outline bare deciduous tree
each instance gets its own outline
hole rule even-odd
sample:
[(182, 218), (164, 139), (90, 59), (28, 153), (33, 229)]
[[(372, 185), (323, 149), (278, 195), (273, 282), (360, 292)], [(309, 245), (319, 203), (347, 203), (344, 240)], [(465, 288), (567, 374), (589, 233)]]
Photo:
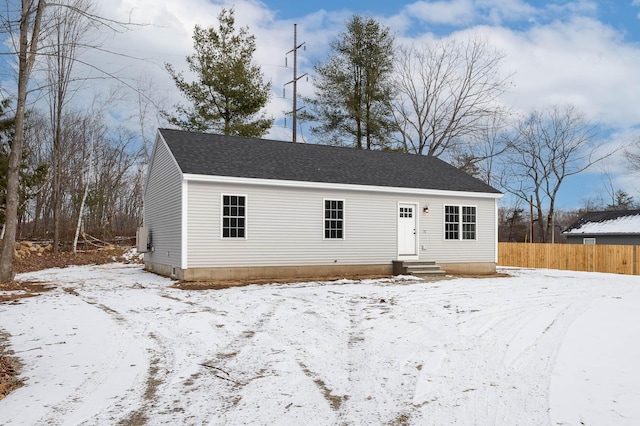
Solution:
[(501, 182), (503, 188), (517, 197), (528, 203), (533, 196), (533, 207), (537, 215), (538, 239), (544, 242), (548, 241), (552, 227), (557, 195), (566, 178), (579, 174), (605, 158), (613, 154), (616, 150), (603, 152), (596, 143), (596, 126), (587, 122), (582, 113), (574, 106), (552, 106), (533, 112), (519, 123), (512, 140), (508, 153), (505, 157), (505, 166)]
[[(17, 225), (19, 201), (19, 189), (20, 167), (24, 137), (24, 129), (28, 84), (31, 72), (35, 61), (41, 34), (42, 18), (46, 4), (46, 0), (22, 0), (18, 18), (19, 25), (18, 32), (18, 43), (15, 49), (18, 61), (18, 83), (16, 101), (15, 130), (11, 147), (7, 176), (7, 199), (5, 213), (5, 221), (6, 227), (0, 257), (0, 282), (6, 282), (12, 280), (13, 276), (12, 264)], [(15, 29), (11, 22), (11, 17), (6, 16), (3, 20), (6, 24), (10, 33), (15, 33)]]
[[(95, 133), (95, 129), (90, 129), (89, 143), (83, 145), (88, 147), (88, 160), (86, 165), (82, 172), (82, 178), (84, 181), (84, 187), (77, 216), (76, 229), (73, 241), (72, 248), (74, 254), (77, 254), (77, 244), (83, 222), (83, 217), (84, 209), (88, 194), (91, 180), (93, 160), (94, 147)], [(87, 132), (85, 129), (85, 135)]]
[[(52, 2), (45, 0), (6, 0), (3, 12), (0, 16), (0, 31), (7, 33), (11, 52), (16, 61), (15, 68), (17, 75), (16, 101), (14, 126), (15, 130), (11, 145), (7, 175), (7, 198), (5, 216), (6, 230), (0, 255), (0, 282), (6, 282), (13, 278), (12, 264), (14, 247), (18, 227), (20, 171), (25, 134), (27, 99), (30, 89), (42, 93), (42, 88), (32, 88), (30, 84), (31, 77), (38, 59), (48, 55), (58, 56), (55, 60), (68, 61), (70, 52), (65, 52), (48, 49), (53, 43), (43, 43), (55, 38), (56, 33), (60, 30), (60, 22), (55, 19), (57, 12), (64, 16), (63, 10), (70, 13), (80, 22), (90, 21), (96, 32), (102, 29), (121, 31), (134, 24), (125, 24), (97, 16), (87, 9), (80, 7), (83, 3), (90, 4), (90, 0), (71, 0), (60, 2)], [(89, 63), (84, 64), (100, 72), (110, 78), (118, 78), (111, 73), (104, 71)], [(64, 73), (65, 64), (58, 68)], [(118, 80), (123, 84), (130, 87), (124, 80)], [(67, 36), (62, 29), (61, 36)]]
[[(106, 237), (110, 233), (116, 233), (121, 231), (119, 224), (121, 212), (131, 210), (130, 201), (138, 201), (134, 199), (129, 199), (128, 195), (135, 184), (134, 178), (136, 170), (135, 164), (143, 150), (134, 150), (136, 139), (133, 133), (120, 127), (114, 132), (96, 140), (94, 160), (94, 175), (87, 202), (88, 211), (86, 215), (88, 228), (101, 231), (100, 237)], [(132, 223), (135, 230), (136, 223)]]
[(508, 88), (508, 78), (501, 77), (499, 70), (504, 55), (489, 46), (485, 40), (473, 38), (463, 42), (447, 38), (430, 45), (405, 47), (397, 49), (396, 84), (399, 94), (393, 106), (393, 112), (400, 143), (404, 151), (437, 157), (467, 151), (462, 145), (469, 142), (469, 138), (486, 129), (486, 124), (502, 111), (496, 99)]
[(633, 170), (640, 172), (640, 138), (638, 138), (632, 145), (625, 150), (625, 156), (629, 164)]
[[(80, 113), (67, 112), (62, 118), (62, 137), (65, 142), (62, 151), (62, 161), (64, 165), (61, 178), (62, 208), (60, 219), (62, 240), (71, 240), (80, 220), (82, 230), (92, 235), (103, 239), (119, 235), (128, 235), (141, 221), (141, 206), (137, 205), (139, 201), (142, 181), (142, 174), (136, 162), (142, 149), (138, 145), (138, 140), (133, 133), (121, 128), (113, 129), (107, 128), (99, 106), (94, 109)], [(48, 238), (52, 231), (53, 202), (50, 196), (52, 181), (51, 176), (47, 184), (47, 190), (37, 195), (26, 213), (30, 221), (27, 229), (30, 238)], [(41, 118), (39, 122), (43, 124), (43, 131), (33, 135), (38, 141), (47, 148), (37, 155), (48, 163), (52, 162), (50, 122)], [(86, 190), (86, 197), (84, 206), (82, 201)]]
[(49, 37), (44, 40), (43, 54), (46, 56), (49, 97), (50, 116), (53, 134), (53, 165), (52, 169), (53, 185), (53, 247), (54, 253), (58, 251), (60, 240), (60, 218), (62, 206), (62, 159), (63, 155), (62, 122), (65, 107), (72, 93), (73, 73), (77, 58), (81, 52), (92, 25), (92, 21), (86, 17), (92, 13), (93, 5), (90, 0), (62, 0), (60, 6), (52, 9), (47, 21), (53, 26)]
[(458, 145), (454, 146), (448, 156), (451, 164), (464, 171), (482, 180), (489, 185), (494, 185), (496, 180), (495, 171), (497, 159), (501, 155), (506, 152), (511, 142), (508, 135), (509, 129), (508, 123), (505, 118), (509, 115), (503, 110), (497, 110), (494, 114), (485, 118), (482, 123), (478, 123), (477, 131), (473, 132), (467, 139), (467, 143), (462, 146)]

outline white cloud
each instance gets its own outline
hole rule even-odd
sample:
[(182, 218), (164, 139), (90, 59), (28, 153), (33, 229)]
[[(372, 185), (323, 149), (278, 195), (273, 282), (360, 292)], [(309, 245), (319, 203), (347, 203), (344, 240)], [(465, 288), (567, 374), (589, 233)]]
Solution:
[(451, 1), (437, 1), (433, 2), (427, 1), (419, 1), (405, 7), (405, 13), (412, 17), (425, 22), (435, 24), (464, 25), (473, 22), (475, 15), (475, 7), (472, 0), (453, 0)]
[[(579, 107), (590, 120), (601, 123), (608, 132), (607, 140), (613, 147), (637, 137), (640, 126), (640, 109), (636, 107), (640, 94), (640, 46), (625, 39), (624, 33), (597, 20), (597, 3), (588, 0), (534, 8), (524, 0), (454, 0), (433, 2), (417, 1), (399, 8), (395, 15), (375, 17), (381, 22), (391, 27), (400, 42), (416, 41), (428, 43), (443, 36), (464, 37), (480, 33), (505, 54), (504, 74), (513, 73), (513, 88), (501, 101), (523, 113), (551, 104), (572, 103)], [(165, 99), (163, 107), (168, 108), (183, 100), (163, 66), (167, 61), (180, 70), (186, 70), (185, 57), (193, 51), (191, 35), (195, 25), (208, 26), (217, 24), (217, 17), (223, 5), (235, 8), (237, 25), (249, 27), (249, 32), (256, 36), (257, 48), (254, 59), (261, 67), (266, 79), (272, 82), (273, 96), (266, 113), (279, 121), (267, 136), (285, 140), (290, 139), (291, 129), (282, 127), (283, 112), (291, 110), (291, 87), (287, 86), (287, 99), (282, 98), (282, 86), (292, 79), (292, 69), (283, 67), (285, 55), (293, 46), (293, 24), (298, 23), (298, 43), (306, 42), (307, 51), (299, 51), (299, 74), (312, 71), (313, 61), (326, 59), (329, 42), (344, 30), (344, 23), (354, 13), (348, 10), (330, 11), (321, 9), (293, 20), (279, 20), (276, 13), (260, 1), (244, 0), (224, 3), (208, 0), (116, 0), (101, 3), (101, 14), (110, 18), (147, 24), (124, 33), (106, 36), (103, 48), (118, 53), (87, 52), (82, 59), (123, 78), (134, 87), (143, 76), (153, 87), (152, 97)], [(606, 161), (607, 169), (616, 176), (616, 184), (640, 198), (637, 178), (630, 175), (619, 154)], [(133, 91), (123, 90), (130, 98), (111, 105), (111, 115), (114, 121), (136, 128), (137, 105)], [(91, 82), (91, 87), (75, 95), (72, 108), (81, 109), (95, 91), (106, 92), (117, 83), (103, 80)], [(451, 34), (432, 33), (424, 29), (424, 25), (457, 25), (459, 30)], [(298, 88), (300, 94), (312, 95), (312, 83), (301, 79)], [(640, 0), (633, 0), (633, 6), (640, 6)]]
[(482, 11), (486, 21), (495, 24), (499, 24), (505, 21), (532, 20), (539, 12), (539, 11), (524, 1), (518, 0), (478, 0), (476, 4), (478, 8)]
[[(502, 98), (503, 102), (522, 114), (550, 105), (570, 103), (576, 105), (591, 122), (600, 124), (602, 131), (600, 143), (604, 149), (614, 149), (638, 136), (640, 125), (640, 110), (635, 106), (640, 98), (640, 45), (625, 39), (625, 33), (605, 24), (590, 16), (593, 12), (592, 3), (583, 2), (566, 5), (563, 12), (556, 8), (558, 16), (549, 20), (550, 9), (532, 11), (530, 20), (516, 29), (503, 25), (482, 25), (470, 26), (445, 36), (464, 38), (478, 34), (487, 38), (490, 43), (505, 54), (503, 70), (505, 76), (512, 73), (513, 88)], [(626, 190), (638, 198), (640, 193), (637, 177), (629, 175), (628, 168), (620, 151), (602, 163), (618, 187)], [(403, 42), (417, 40), (421, 43), (428, 43), (443, 36), (432, 33), (421, 33), (410, 38), (406, 36), (398, 39)], [(592, 189), (596, 194), (601, 192), (602, 171), (593, 169), (591, 173), (597, 182)], [(584, 182), (580, 181), (575, 184), (583, 189), (578, 192), (587, 190)], [(569, 13), (569, 9), (582, 11), (584, 13)], [(525, 12), (511, 16), (526, 16)], [(573, 17), (563, 19), (568, 14)]]
[[(603, 131), (599, 141), (604, 151), (612, 151), (630, 142), (639, 136), (640, 111), (634, 105), (640, 97), (640, 45), (626, 42), (622, 34), (594, 19), (588, 18), (576, 18), (566, 22), (556, 21), (547, 25), (536, 25), (522, 32), (502, 27), (478, 27), (473, 29), (486, 35), (493, 44), (505, 53), (505, 73), (516, 71), (513, 77), (514, 87), (504, 98), (506, 104), (511, 105), (522, 114), (553, 104), (571, 103), (577, 106), (591, 122), (600, 124)], [(616, 154), (606, 159), (597, 167), (577, 180), (571, 192), (564, 195), (567, 200), (579, 193), (600, 195), (604, 192), (603, 179), (611, 176), (616, 189), (623, 189), (638, 198), (640, 194), (637, 178), (629, 174), (627, 165), (620, 149)], [(590, 188), (588, 178), (595, 184)]]
[[(536, 10), (522, 0), (455, 0), (432, 2), (420, 1), (409, 4), (393, 16), (376, 18), (396, 31), (399, 40), (419, 39), (424, 42), (441, 36), (427, 32), (416, 33), (409, 22), (419, 19), (432, 23), (464, 24), (475, 20), (490, 25), (469, 27), (452, 35), (463, 36), (472, 32), (484, 34), (494, 46), (505, 53), (505, 73), (516, 72), (513, 79), (515, 85), (504, 101), (523, 111), (553, 103), (573, 102), (591, 118), (613, 128), (640, 124), (640, 110), (636, 106), (640, 93), (640, 47), (626, 41), (621, 33), (588, 16), (595, 6), (591, 1), (578, 1), (563, 5), (564, 10), (582, 11), (572, 19), (533, 24), (522, 30), (509, 29), (501, 21), (538, 22), (556, 5)], [(85, 59), (133, 81), (143, 76), (152, 80), (156, 87), (155, 93), (167, 98), (167, 108), (180, 100), (180, 95), (164, 68), (165, 61), (174, 64), (177, 69), (186, 69), (185, 57), (193, 50), (191, 36), (195, 23), (204, 26), (215, 25), (222, 5), (205, 0), (119, 0), (102, 4), (102, 14), (115, 19), (150, 24), (107, 38), (105, 48), (122, 54), (145, 59), (141, 61), (97, 52), (89, 53)], [(256, 36), (257, 48), (255, 59), (273, 86), (273, 98), (268, 108), (268, 114), (280, 120), (291, 107), (290, 101), (282, 98), (282, 86), (292, 78), (291, 68), (284, 68), (285, 53), (293, 47), (293, 22), (298, 23), (298, 43), (306, 42), (307, 51), (299, 51), (299, 73), (311, 72), (314, 59), (325, 59), (329, 42), (341, 31), (352, 12), (345, 10), (334, 12), (320, 10), (294, 20), (280, 20), (265, 4), (255, 1), (237, 1), (227, 5), (235, 7), (237, 24), (249, 26), (249, 31)], [(311, 95), (312, 85), (303, 79), (298, 86), (299, 93)], [(129, 112), (117, 114), (125, 117), (134, 114), (135, 105), (129, 105)], [(276, 135), (283, 133), (281, 129), (271, 132)], [(286, 95), (292, 96), (289, 87)]]
[(438, 24), (451, 25), (460, 27), (477, 23), (488, 23), (496, 25), (506, 21), (527, 21), (536, 17), (541, 11), (521, 0), (453, 0), (451, 1), (419, 1), (405, 6), (402, 13), (408, 17), (430, 24)]
[[(146, 25), (133, 28), (128, 32), (111, 36), (105, 41), (105, 49), (118, 55), (95, 52), (90, 53), (84, 59), (97, 65), (102, 69), (119, 76), (132, 86), (136, 86), (139, 79), (145, 79), (155, 86), (153, 98), (165, 98), (162, 108), (170, 108), (175, 104), (182, 101), (181, 96), (164, 67), (164, 63), (170, 63), (178, 70), (188, 74), (186, 56), (193, 52), (192, 32), (196, 24), (205, 27), (218, 25), (217, 17), (223, 6), (202, 0), (186, 2), (178, 0), (123, 0), (103, 5), (102, 14), (116, 20), (142, 23)], [(235, 9), (236, 27), (248, 26), (251, 34), (255, 35), (257, 48), (254, 57), (255, 62), (260, 65), (267, 81), (273, 82), (273, 97), (267, 109), (267, 115), (282, 120), (285, 111), (291, 110), (291, 101), (282, 98), (282, 85), (292, 79), (291, 68), (285, 68), (285, 55), (293, 46), (293, 22), (275, 20), (273, 13), (258, 1), (233, 2), (226, 7)], [(326, 44), (337, 28), (344, 26), (342, 19), (321, 11), (300, 19), (298, 23), (298, 41), (307, 43), (309, 49), (326, 49)], [(137, 105), (131, 101), (112, 105), (111, 115), (120, 120), (135, 116)], [(301, 74), (310, 68), (311, 64), (303, 50), (298, 57)], [(290, 138), (290, 131), (274, 128), (270, 136), (282, 139)], [(312, 85), (301, 79), (298, 93), (308, 92)], [(103, 90), (108, 91), (116, 82), (103, 83)], [(135, 97), (133, 90), (125, 90), (131, 97)], [(101, 89), (99, 84), (92, 89)], [(287, 95), (291, 96), (290, 86)]]
[[(451, 35), (463, 37), (472, 33), (482, 33), (497, 48), (505, 53), (504, 73), (516, 72), (513, 78), (514, 86), (503, 101), (523, 112), (554, 103), (574, 103), (592, 119), (612, 128), (630, 126), (640, 123), (640, 110), (635, 107), (640, 94), (640, 48), (625, 41), (622, 34), (592, 18), (578, 17), (567, 21), (556, 20), (548, 24), (536, 23), (521, 31), (495, 24), (504, 20), (535, 21), (543, 18), (545, 10), (537, 10), (521, 0), (500, 1), (496, 0), (455, 0), (451, 2), (414, 2), (393, 16), (376, 18), (396, 31), (399, 41), (418, 39), (425, 43), (441, 36), (427, 32), (407, 33), (411, 19), (420, 18), (452, 23), (461, 23), (478, 19), (478, 10), (484, 14), (482, 21), (492, 25), (469, 27)], [(157, 94), (167, 98), (166, 108), (182, 100), (164, 68), (164, 62), (170, 62), (180, 69), (186, 69), (185, 56), (192, 52), (191, 33), (195, 24), (206, 26), (216, 24), (221, 5), (202, 0), (194, 0), (187, 4), (178, 0), (122, 0), (117, 3), (101, 6), (113, 17), (152, 24), (109, 39), (107, 47), (128, 55), (146, 58), (148, 62), (119, 60), (113, 56), (93, 54), (94, 59), (135, 79), (142, 75), (152, 78)], [(286, 139), (290, 138), (290, 130), (282, 127), (283, 113), (291, 109), (291, 87), (287, 86), (287, 99), (282, 98), (282, 86), (292, 79), (292, 69), (284, 67), (285, 53), (293, 47), (293, 20), (279, 20), (263, 3), (248, 1), (234, 3), (238, 25), (247, 25), (257, 41), (256, 61), (273, 87), (273, 96), (267, 111), (281, 123), (270, 132), (271, 137)], [(344, 23), (352, 14), (348, 11), (333, 12), (320, 10), (295, 20), (298, 25), (298, 43), (306, 42), (307, 51), (299, 51), (299, 74), (311, 72), (314, 59), (325, 59), (329, 41), (344, 29)], [(313, 90), (311, 83), (301, 79), (298, 88), (300, 94), (311, 95)], [(576, 2), (564, 7), (589, 11), (591, 2)], [(131, 105), (129, 111), (121, 117), (135, 114), (135, 105)]]
[(515, 71), (514, 79), (515, 87), (506, 97), (519, 109), (528, 110), (549, 104), (574, 103), (584, 111), (590, 119), (612, 127), (630, 126), (640, 122), (640, 110), (631, 106), (640, 96), (640, 47), (625, 42), (622, 35), (606, 25), (589, 18), (577, 18), (567, 22), (555, 22), (548, 25), (536, 25), (526, 31), (515, 31), (507, 28), (491, 27), (476, 28), (485, 34), (494, 45), (505, 53), (506, 71)]
[(547, 12), (551, 18), (560, 18), (561, 16), (572, 15), (594, 15), (598, 10), (598, 3), (591, 0), (580, 0), (561, 4), (556, 4), (552, 3), (546, 6)]

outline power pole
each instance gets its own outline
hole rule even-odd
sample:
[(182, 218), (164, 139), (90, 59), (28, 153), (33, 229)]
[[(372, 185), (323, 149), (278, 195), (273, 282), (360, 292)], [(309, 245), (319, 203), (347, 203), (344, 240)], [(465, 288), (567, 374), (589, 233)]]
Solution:
[[(283, 85), (293, 84), (293, 106), (292, 111), (285, 114), (292, 114), (292, 142), (297, 143), (297, 111), (299, 110), (297, 107), (297, 81), (303, 77), (307, 75), (306, 73), (300, 76), (297, 76), (297, 51), (306, 44), (304, 42), (299, 44), (297, 42), (297, 24), (294, 24), (294, 45), (293, 49), (286, 53), (288, 54), (293, 52), (293, 79)], [(286, 55), (285, 57), (285, 66), (286, 64)]]

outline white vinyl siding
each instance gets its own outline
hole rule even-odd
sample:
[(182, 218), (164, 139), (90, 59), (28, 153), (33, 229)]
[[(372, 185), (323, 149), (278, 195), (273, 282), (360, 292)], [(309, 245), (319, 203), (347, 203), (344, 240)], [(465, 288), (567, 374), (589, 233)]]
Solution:
[[(397, 258), (397, 218), (399, 202), (413, 203), (419, 200), (420, 228), (417, 236), (420, 260), (433, 260), (441, 262), (494, 262), (496, 246), (495, 237), (495, 199), (480, 198), (432, 196), (340, 190), (325, 190), (318, 188), (290, 188), (277, 186), (213, 183), (189, 181), (188, 197), (188, 256), (190, 268), (207, 267), (278, 266), (343, 264), (387, 264)], [(221, 239), (221, 214), (210, 214), (221, 210), (222, 194), (245, 194), (250, 203), (250, 239)], [(476, 240), (461, 240), (456, 244), (444, 241), (442, 235), (444, 204), (476, 206)], [(325, 239), (325, 200), (344, 200), (344, 239)], [(429, 213), (421, 212), (425, 205), (430, 206)]]
[[(396, 258), (396, 230), (395, 217), (397, 206), (396, 197), (388, 197), (380, 203), (380, 207), (391, 214), (391, 222), (380, 227), (380, 219), (385, 215), (371, 215), (371, 194), (351, 193), (347, 202), (345, 194), (313, 190), (266, 187), (262, 186), (216, 185), (198, 182), (189, 182), (189, 267), (322, 265), (327, 264), (370, 264), (389, 263)], [(211, 211), (219, 211), (222, 194), (245, 194), (250, 202), (248, 217), (250, 221), (249, 238), (245, 239), (221, 239), (218, 215), (211, 215)], [(348, 225), (348, 236), (343, 239), (324, 239), (324, 198), (338, 200), (345, 199), (344, 223)]]
[(182, 227), (182, 175), (164, 143), (160, 140), (156, 143), (144, 194), (144, 225), (149, 228), (153, 251), (145, 254), (145, 260), (177, 267), (181, 267), (182, 259), (182, 239), (181, 235)]
[[(420, 258), (424, 260), (432, 260), (443, 263), (480, 262), (495, 262), (497, 249), (496, 228), (497, 200), (467, 197), (437, 197), (435, 202), (429, 202), (429, 212), (422, 217), (420, 224), (420, 245), (426, 244), (424, 238), (426, 234), (427, 250), (420, 253)], [(475, 240), (466, 240), (462, 239), (453, 241), (445, 239), (443, 235), (443, 225), (445, 221), (445, 205), (472, 206), (476, 207), (476, 225)]]

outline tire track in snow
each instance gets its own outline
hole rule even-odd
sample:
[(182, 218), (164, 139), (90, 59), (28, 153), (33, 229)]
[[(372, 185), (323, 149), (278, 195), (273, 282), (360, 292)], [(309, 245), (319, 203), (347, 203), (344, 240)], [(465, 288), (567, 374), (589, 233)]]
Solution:
[[(119, 382), (133, 379), (127, 365), (137, 359), (137, 349), (130, 334), (120, 327), (117, 321), (105, 320), (104, 311), (109, 319), (113, 314), (103, 307), (91, 302), (83, 301), (76, 292), (62, 291), (58, 290), (42, 297), (41, 303), (53, 303), (47, 299), (58, 298), (65, 298), (64, 306), (88, 306), (103, 314), (94, 315), (87, 312), (87, 308), (82, 309), (84, 314), (101, 324), (107, 323), (109, 332), (105, 352), (97, 359), (87, 359), (86, 355), (74, 353), (79, 343), (74, 341), (76, 333), (87, 334), (92, 325), (82, 324), (72, 328), (77, 331), (67, 337), (66, 341), (59, 342), (69, 346), (67, 357), (70, 365), (59, 365), (61, 370), (68, 368), (84, 371), (84, 377), (74, 386), (72, 391), (48, 406), (46, 415), (35, 421), (35, 424), (57, 425), (62, 424), (78, 424), (95, 414), (97, 410), (94, 404), (105, 395), (113, 395), (113, 389), (119, 387)], [(68, 326), (69, 319), (61, 318), (60, 322), (51, 326), (58, 329)]]
[[(93, 283), (89, 272), (82, 283), (61, 283), (110, 317), (144, 350), (143, 372), (120, 397), (97, 408), (100, 412), (87, 420), (86, 424), (115, 424), (144, 411), (150, 424), (412, 424), (416, 425), (483, 424), (548, 424), (548, 382), (557, 352), (568, 328), (591, 304), (599, 302), (598, 290), (591, 287), (586, 274), (568, 282), (525, 283), (527, 272), (514, 271), (524, 278), (485, 281), (459, 279), (436, 283), (373, 285), (339, 284), (251, 287), (214, 292), (193, 292), (170, 289), (164, 284), (145, 283), (127, 270), (117, 274), (117, 281)], [(82, 405), (68, 404), (66, 399), (56, 404), (70, 415), (80, 415)], [(234, 382), (218, 378), (203, 363), (223, 369)], [(149, 379), (157, 380), (155, 393), (146, 394)]]
[[(447, 294), (445, 307), (456, 308), (451, 314), (448, 329), (458, 331), (455, 335), (449, 336), (450, 343), (446, 345), (446, 355), (452, 362), (442, 361), (434, 389), (434, 393), (444, 396), (444, 400), (434, 414), (441, 418), (448, 418), (451, 423), (458, 422), (465, 424), (545, 424), (548, 420), (548, 381), (558, 347), (566, 331), (575, 318), (586, 308), (583, 302), (574, 302), (576, 292), (568, 291), (558, 300), (560, 295), (514, 294), (513, 288), (499, 286), (495, 288), (475, 288), (478, 299), (486, 291), (491, 293), (497, 291), (510, 295), (504, 303), (512, 306), (505, 309), (504, 305), (483, 306), (481, 299), (470, 303), (464, 295), (451, 292)], [(518, 417), (512, 406), (526, 406), (526, 416)], [(472, 419), (458, 413), (474, 413)], [(496, 381), (502, 382), (501, 386), (496, 385)]]
[[(190, 417), (188, 404), (190, 400), (186, 397), (187, 404), (175, 404), (180, 398), (171, 399), (171, 394), (175, 394), (174, 383), (183, 379), (179, 375), (184, 365), (190, 363), (194, 366), (204, 358), (198, 341), (194, 342), (184, 332), (175, 319), (190, 315), (194, 309), (193, 304), (175, 298), (171, 300), (164, 298), (161, 291), (156, 300), (165, 302), (148, 306), (132, 305), (126, 301), (136, 300), (127, 294), (129, 289), (125, 288), (92, 291), (91, 296), (83, 295), (86, 288), (80, 285), (76, 291), (80, 298), (111, 316), (121, 329), (118, 335), (132, 334), (146, 351), (146, 356), (141, 376), (132, 387), (116, 398), (113, 406), (94, 416), (87, 424), (98, 424), (124, 422), (134, 419), (143, 420), (149, 416), (163, 419), (167, 422), (180, 422)], [(202, 414), (215, 410), (216, 404), (195, 404)], [(75, 394), (81, 394), (91, 389), (81, 388)], [(176, 342), (180, 342), (180, 351), (176, 352)], [(130, 410), (123, 412), (122, 406), (129, 406)], [(131, 400), (138, 401), (137, 405), (131, 404)], [(201, 387), (206, 387), (206, 383), (201, 383)], [(112, 370), (105, 368), (107, 374)], [(164, 309), (155, 312), (164, 305)]]
[(262, 422), (269, 423), (270, 410), (266, 407), (280, 403), (280, 410), (290, 409), (291, 405), (285, 407), (278, 398), (255, 399), (254, 393), (263, 394), (260, 390), (265, 382), (276, 381), (286, 382), (286, 378), (281, 375), (279, 364), (285, 361), (282, 356), (290, 349), (284, 343), (282, 337), (277, 335), (279, 329), (272, 330), (271, 321), (286, 300), (276, 292), (268, 302), (252, 299), (252, 293), (249, 289), (246, 300), (243, 304), (246, 314), (237, 320), (235, 324), (226, 324), (217, 331), (225, 334), (224, 341), (219, 344), (209, 358), (208, 363), (224, 372), (232, 381), (220, 384), (218, 394), (222, 405), (217, 417), (210, 423), (220, 425), (245, 423), (244, 412), (248, 406), (257, 407)]
[(350, 400), (355, 401), (360, 401), (367, 398), (362, 392), (368, 390), (361, 387), (365, 377), (370, 374), (369, 368), (371, 364), (365, 343), (364, 331), (362, 328), (363, 317), (367, 314), (366, 309), (367, 298), (360, 296), (352, 296), (346, 302), (346, 307), (345, 312), (348, 318), (349, 326), (347, 333), (347, 349), (349, 354), (346, 367), (349, 386), (345, 395), (341, 397), (340, 404), (332, 407), (336, 413), (336, 418), (333, 425), (343, 425), (354, 424), (358, 419), (358, 413), (353, 413), (357, 405), (350, 404)]
[[(205, 306), (199, 307), (187, 300), (176, 297), (167, 298), (163, 291), (157, 295), (158, 304), (163, 308), (156, 312), (157, 306), (140, 309), (129, 325), (136, 327), (141, 338), (145, 338), (149, 360), (147, 383), (137, 411), (168, 424), (189, 423), (192, 419), (209, 416), (215, 416), (216, 411), (221, 409), (221, 403), (215, 399), (203, 399), (204, 395), (215, 395), (219, 393), (217, 381), (209, 380), (202, 363), (206, 362), (208, 354), (213, 347), (205, 341), (211, 335), (220, 312)], [(148, 393), (149, 381), (153, 382), (154, 392)], [(194, 393), (195, 388), (206, 393)]]
[(409, 405), (398, 404), (397, 397), (406, 393), (417, 373), (415, 357), (411, 355), (401, 359), (395, 357), (406, 348), (408, 354), (423, 347), (419, 342), (426, 330), (419, 322), (409, 318), (403, 318), (401, 308), (397, 306), (396, 299), (404, 291), (409, 290), (411, 286), (381, 286), (378, 290), (365, 297), (361, 296), (356, 285), (352, 287), (353, 293), (343, 304), (343, 311), (349, 320), (347, 338), (348, 359), (344, 366), (348, 381), (344, 401), (333, 424), (407, 424), (411, 421), (412, 409)]

